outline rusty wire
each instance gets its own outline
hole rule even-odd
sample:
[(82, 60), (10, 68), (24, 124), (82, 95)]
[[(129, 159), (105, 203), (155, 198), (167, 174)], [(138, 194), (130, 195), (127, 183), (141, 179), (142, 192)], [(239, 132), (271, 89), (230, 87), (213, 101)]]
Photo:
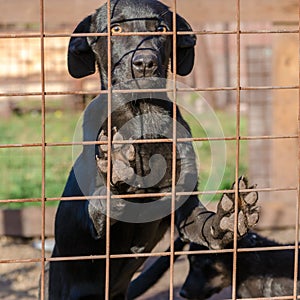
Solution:
[[(0, 263), (23, 263), (42, 262), (43, 260), (48, 261), (59, 261), (82, 260), (87, 260), (106, 259), (106, 255), (105, 254), (101, 255), (80, 256), (58, 257), (37, 258), (23, 259), (0, 259)], [(116, 254), (110, 254), (109, 257), (111, 259), (126, 258), (151, 257), (169, 256), (173, 253), (170, 251), (165, 251), (163, 252), (140, 253)], [(271, 251), (290, 250), (294, 250), (296, 246), (292, 245), (287, 245), (283, 246), (260, 247), (252, 248), (237, 248), (236, 250), (238, 253), (257, 252)], [(232, 249), (207, 250), (189, 251), (191, 250), (173, 251), (174, 255), (182, 255), (195, 254), (200, 255), (211, 254), (215, 254), (232, 253), (235, 251), (232, 247)], [(298, 246), (297, 248), (298, 250), (300, 246)]]
[[(297, 247), (299, 243), (299, 233), (300, 211), (300, 55), (299, 48), (300, 50), (300, 45), (298, 44), (298, 81), (299, 86), (298, 97), (298, 136), (299, 134), (298, 143), (298, 162), (297, 160), (298, 168), (298, 183), (297, 198), (296, 211), (295, 238), (295, 249), (294, 270), (294, 278), (293, 295), (294, 299), (297, 299), (297, 293), (299, 293), (297, 284), (297, 280), (299, 275), (299, 270), (298, 266), (299, 262), (299, 247)], [(299, 28), (300, 29), (300, 1), (298, 3), (298, 30)], [(299, 44), (300, 42), (300, 30), (299, 29), (298, 40), (298, 42)]]
[[(236, 55), (237, 59), (236, 66), (236, 131), (235, 164), (235, 182), (238, 183), (239, 181), (239, 170), (240, 148), (240, 139), (239, 141), (240, 133), (240, 114), (241, 92), (240, 88), (241, 82), (241, 55), (240, 50), (241, 52), (240, 23), (240, 0), (236, 0)], [(235, 186), (235, 201), (234, 205), (235, 209), (234, 216), (234, 230), (233, 251), (232, 274), (232, 299), (235, 300), (237, 291), (237, 254), (238, 220), (238, 216), (239, 202), (238, 204), (239, 187), (237, 183)]]
[[(239, 141), (256, 140), (267, 140), (290, 139), (298, 139), (298, 134), (291, 135), (273, 135), (259, 136), (261, 135), (255, 136), (239, 136)], [(211, 137), (177, 138), (176, 141), (178, 143), (189, 142), (224, 141), (235, 141), (237, 137), (229, 136), (227, 137)], [(52, 147), (56, 146), (56, 147), (80, 145), (99, 145), (108, 144), (107, 141), (85, 141), (81, 142), (45, 142), (45, 147)], [(112, 144), (131, 144), (144, 143), (142, 144), (151, 143), (172, 143), (173, 139), (167, 138), (163, 138), (154, 140), (152, 139), (138, 140), (140, 139), (134, 140), (112, 141)], [(42, 147), (43, 143), (19, 143), (15, 144), (0, 144), (0, 148), (21, 148)]]
[[(237, 81), (236, 86), (228, 87), (208, 87), (187, 89), (183, 88), (176, 88), (176, 84), (171, 88), (162, 91), (172, 92), (175, 100), (173, 106), (173, 139), (124, 141), (120, 142), (112, 142), (111, 131), (111, 117), (109, 113), (108, 118), (108, 142), (46, 142), (45, 123), (45, 98), (49, 95), (80, 95), (91, 94), (91, 91), (75, 91), (47, 92), (45, 88), (45, 57), (44, 44), (45, 38), (79, 36), (83, 34), (45, 33), (44, 6), (44, 0), (40, 0), (40, 33), (16, 33), (12, 34), (0, 33), (0, 39), (21, 38), (40, 38), (41, 64), (40, 91), (32, 92), (16, 92), (0, 93), (0, 97), (12, 96), (40, 96), (42, 105), (42, 123), (41, 142), (37, 143), (7, 144), (1, 144), (0, 148), (9, 148), (40, 147), (42, 151), (42, 183), (41, 198), (13, 199), (2, 199), (0, 203), (37, 202), (42, 202), (41, 225), (42, 252), (40, 258), (24, 259), (0, 259), (0, 263), (30, 263), (37, 262), (41, 263), (41, 299), (44, 299), (45, 283), (45, 261), (81, 260), (106, 259), (106, 265), (105, 299), (109, 300), (109, 282), (110, 260), (118, 258), (170, 256), (169, 300), (174, 299), (174, 255), (191, 253), (191, 251), (174, 251), (174, 233), (175, 229), (174, 222), (175, 218), (174, 211), (176, 195), (182, 195), (186, 193), (175, 193), (176, 149), (177, 143), (189, 141), (232, 141), (236, 142), (235, 165), (235, 179), (237, 183), (239, 176), (240, 142), (244, 140), (298, 139), (300, 144), (300, 107), (298, 114), (298, 133), (287, 135), (245, 136), (241, 136), (240, 129), (240, 117), (241, 91), (254, 90), (270, 90), (299, 89), (299, 105), (300, 103), (300, 72), (299, 74), (298, 85), (272, 86), (241, 86), (241, 35), (258, 34), (298, 34), (300, 39), (300, 0), (299, 4), (299, 28), (294, 30), (241, 30), (240, 7), (240, 0), (236, 0), (236, 30), (213, 31), (199, 30), (191, 32), (179, 32), (180, 35), (193, 33), (197, 35), (234, 35), (236, 39), (236, 77)], [(173, 154), (172, 159), (172, 191), (168, 193), (157, 193), (133, 195), (110, 195), (110, 185), (107, 181), (107, 196), (90, 196), (91, 199), (107, 198), (108, 204), (106, 235), (106, 251), (104, 255), (69, 257), (47, 258), (45, 254), (45, 201), (85, 200), (87, 197), (57, 197), (47, 198), (45, 193), (46, 151), (47, 147), (95, 144), (108, 144), (108, 160), (112, 159), (110, 154), (112, 143), (155, 143), (159, 142), (172, 143)], [(166, 252), (127, 254), (110, 254), (110, 213), (109, 208), (111, 199), (121, 198), (148, 197), (160, 197), (167, 195), (172, 196), (170, 251)], [(234, 91), (236, 95), (236, 135), (231, 137), (178, 139), (176, 135), (176, 99), (177, 93), (188, 91)], [(299, 242), (300, 188), (299, 184), (294, 187), (287, 187), (255, 188), (251, 190), (260, 192), (281, 191), (297, 191), (297, 197), (295, 235), (295, 244), (288, 246), (249, 248), (240, 249), (237, 245), (237, 230), (238, 186), (233, 190), (203, 191), (192, 192), (193, 195), (235, 193), (235, 220), (233, 249), (192, 251), (194, 254), (221, 253), (233, 253), (232, 299), (236, 299), (236, 284), (237, 254), (241, 252), (285, 250), (290, 249), (295, 250), (294, 274), (294, 290), (292, 296), (268, 297), (268, 299), (298, 299), (297, 290)], [(108, 91), (94, 90), (95, 93), (108, 95), (108, 112), (111, 111), (111, 99), (112, 95), (111, 86), (111, 33), (86, 34), (83, 36), (108, 36)], [(171, 32), (156, 34), (161, 34), (171, 35), (173, 39), (173, 81), (176, 82), (176, 25), (176, 0), (172, 1), (173, 16), (173, 28)], [(153, 35), (157, 33), (151, 32), (133, 33), (127, 32), (113, 35)], [(298, 161), (298, 178), (300, 183), (300, 146), (299, 144)], [(107, 178), (110, 178), (111, 165), (108, 161)], [(108, 0), (107, 14), (110, 15), (110, 0)], [(108, 18), (108, 28), (110, 28), (110, 18)], [(258, 300), (267, 298), (250, 298)], [(243, 193), (250, 190), (239, 190)], [(113, 91), (120, 93), (129, 91)], [(137, 92), (150, 91), (146, 89)]]
[[(110, 185), (111, 171), (112, 173), (111, 166), (112, 137), (111, 131), (112, 127), (111, 121), (112, 99), (112, 94), (111, 90), (112, 80), (112, 76), (111, 71), (112, 73), (111, 54), (111, 31), (107, 30), (107, 68), (108, 76), (107, 80), (108, 90), (107, 98), (108, 96), (107, 106), (107, 110), (108, 114), (107, 119), (107, 141), (108, 139), (107, 148), (108, 163), (107, 174), (107, 178), (106, 187), (107, 191), (106, 198), (107, 203), (106, 228), (106, 253), (105, 257), (106, 261), (105, 268), (105, 299), (109, 300), (109, 294), (110, 262), (110, 205), (111, 197), (110, 193), (111, 187)], [(111, 4), (110, 0), (107, 0), (107, 28), (111, 28)]]
[[(300, 29), (290, 30), (280, 29), (282, 30), (239, 30), (239, 32), (242, 36), (242, 34), (298, 34)], [(231, 35), (237, 35), (237, 30), (222, 30), (218, 31), (200, 30), (195, 30), (193, 31), (187, 31), (189, 32), (181, 31), (176, 34), (179, 35), (184, 35), (193, 33), (197, 35), (222, 35), (226, 34)], [(71, 33), (73, 34), (65, 33), (47, 33), (43, 32), (43, 37), (47, 38), (64, 37), (87, 36), (108, 36), (108, 33)], [(8, 38), (6, 39), (13, 38), (40, 38), (40, 33), (0, 33), (0, 39)], [(114, 33), (113, 36), (124, 36), (137, 35), (141, 36), (154, 35), (161, 35), (161, 33), (149, 32), (124, 32), (120, 33)], [(168, 31), (170, 32), (162, 33), (165, 35), (173, 35), (173, 31)]]
[(171, 205), (170, 232), (170, 266), (169, 289), (169, 299), (173, 300), (174, 296), (174, 251), (175, 229), (175, 206), (176, 190), (175, 192), (176, 184), (176, 160), (177, 138), (177, 109), (176, 105), (177, 99), (176, 80), (177, 76), (177, 66), (176, 62), (177, 52), (176, 23), (176, 11), (177, 13), (176, 4), (176, 0), (172, 0), (172, 12), (173, 10), (172, 19), (173, 24), (172, 31), (172, 47), (173, 45), (172, 53), (173, 57), (172, 61), (173, 65), (172, 66), (173, 70), (172, 77), (173, 81), (172, 86), (173, 110), (173, 117), (172, 140), (172, 182)]
[[(93, 90), (89, 91), (66, 91), (54, 92), (56, 91), (49, 92), (45, 91), (45, 96), (71, 95), (79, 95), (102, 94), (108, 94), (108, 90)], [(212, 91), (210, 92), (217, 91), (235, 91), (237, 87), (204, 87), (202, 88), (176, 88), (176, 92), (197, 92)], [(289, 86), (244, 86), (246, 87), (240, 86), (240, 91), (257, 90), (274, 90), (295, 89), (299, 89), (299, 85), (291, 85)], [(0, 97), (5, 97), (10, 96), (8, 97), (31, 96), (40, 96), (43, 94), (40, 92), (7, 92), (3, 93), (0, 93)], [(172, 92), (174, 89), (151, 89), (152, 92)], [(137, 90), (132, 89), (131, 92), (141, 92), (139, 93), (145, 92), (145, 93), (150, 91), (149, 89), (145, 89)], [(128, 90), (115, 90), (111, 93), (128, 93)]]
[(41, 82), (41, 98), (42, 106), (41, 104), (42, 112), (41, 110), (42, 118), (42, 133), (41, 131), (42, 140), (41, 138), (42, 144), (42, 170), (41, 178), (42, 176), (41, 198), (42, 210), (41, 215), (42, 213), (41, 228), (41, 244), (42, 248), (41, 253), (41, 283), (40, 287), (41, 293), (41, 300), (44, 300), (45, 290), (45, 256), (46, 258), (45, 249), (45, 214), (46, 190), (45, 186), (46, 174), (46, 112), (45, 77), (45, 39), (44, 34), (45, 28), (44, 5), (44, 0), (40, 0), (40, 44), (41, 66), (41, 76), (40, 74)]
[[(111, 199), (123, 199), (146, 198), (161, 197), (168, 196), (172, 196), (172, 192), (162, 192), (164, 193), (129, 194), (125, 194), (111, 195)], [(204, 191), (196, 191), (178, 192), (175, 194), (179, 196), (194, 195), (202, 195), (221, 194), (225, 193), (230, 194), (235, 193), (235, 190), (208, 190)], [(242, 189), (238, 190), (241, 192), (248, 192), (252, 191), (259, 192), (272, 192), (293, 191), (297, 191), (299, 187), (296, 186), (292, 187), (284, 187), (280, 188), (276, 187), (272, 188), (264, 188)], [(0, 204), (9, 203), (41, 202), (43, 198), (22, 198), (20, 199), (6, 199), (0, 200)], [(87, 196), (75, 196), (73, 197), (46, 197), (45, 200), (48, 201), (54, 201), (85, 200)], [(88, 199), (106, 199), (106, 196), (95, 196), (91, 195)]]

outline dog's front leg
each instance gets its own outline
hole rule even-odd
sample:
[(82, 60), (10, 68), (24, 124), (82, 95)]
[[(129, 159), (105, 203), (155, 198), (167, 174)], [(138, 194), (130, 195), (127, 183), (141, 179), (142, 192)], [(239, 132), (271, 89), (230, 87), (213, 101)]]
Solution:
[[(89, 215), (92, 221), (97, 234), (96, 233), (96, 238), (100, 238), (104, 236), (106, 231), (105, 230), (106, 223), (108, 211), (107, 206), (107, 190), (105, 186), (97, 187), (93, 195), (94, 196), (99, 197), (99, 199), (95, 198), (89, 200), (88, 209)], [(122, 199), (113, 199), (113, 201), (110, 201), (110, 215), (116, 218), (110, 218), (110, 227), (117, 222), (117, 218), (122, 214), (125, 208), (125, 201)]]

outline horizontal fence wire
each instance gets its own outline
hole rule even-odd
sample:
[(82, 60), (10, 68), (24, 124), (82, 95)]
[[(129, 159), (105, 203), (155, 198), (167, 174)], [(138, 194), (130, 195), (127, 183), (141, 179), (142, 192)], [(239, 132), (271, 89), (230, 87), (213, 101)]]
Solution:
[[(52, 91), (44, 92), (45, 96), (58, 96), (77, 95), (108, 94), (108, 91), (104, 90), (91, 90), (89, 91), (64, 91), (56, 92)], [(240, 86), (240, 91), (271, 90), (294, 90), (299, 89), (299, 85), (292, 85), (290, 86), (244, 86), (246, 87)], [(206, 88), (176, 88), (176, 92), (208, 92), (229, 91), (234, 91), (237, 89), (234, 87), (210, 87)], [(0, 93), (0, 98), (4, 97), (37, 96), (41, 96), (43, 94), (40, 92), (7, 92), (3, 93)], [(150, 89), (152, 90), (147, 89), (135, 90), (131, 89), (130, 92), (135, 92), (146, 93), (150, 91), (153, 92), (172, 92), (172, 89)], [(128, 93), (129, 90), (115, 90), (111, 93)]]
[[(43, 36), (45, 38), (55, 38), (60, 37), (64, 38), (86, 36), (96, 37), (99, 36), (108, 36), (108, 33), (73, 33), (73, 34), (62, 32), (60, 33), (44, 33)], [(175, 33), (178, 35), (194, 34), (197, 35), (237, 35), (238, 32), (235, 30), (211, 31), (207, 30), (199, 31), (201, 30), (195, 31), (182, 31)], [(243, 35), (244, 34), (298, 34), (300, 29), (290, 30), (286, 30), (240, 30), (239, 34)], [(134, 35), (138, 36), (157, 35), (173, 35), (173, 31), (166, 32), (133, 32), (113, 33), (112, 36), (130, 36)], [(15, 38), (40, 38), (40, 34), (36, 33), (0, 33), (0, 38), (4, 39)]]
[[(240, 136), (239, 139), (240, 141), (259, 140), (269, 140), (292, 139), (298, 139), (299, 135), (297, 133), (293, 135), (281, 135), (259, 136)], [(232, 137), (210, 137), (188, 138), (180, 138), (176, 139), (176, 143), (194, 142), (219, 141), (235, 141), (237, 137), (230, 136)], [(45, 145), (47, 147), (56, 147), (82, 145), (101, 145), (108, 144), (107, 141), (102, 141), (96, 142), (84, 141), (82, 142), (46, 142)], [(158, 139), (132, 140), (112, 141), (112, 144), (136, 144), (143, 143), (141, 144), (154, 143), (172, 143), (173, 139)], [(20, 144), (0, 144), (0, 148), (23, 148), (27, 147), (31, 148), (34, 147), (40, 147), (44, 144), (40, 143), (24, 143)]]
[[(256, 247), (254, 248), (239, 248), (235, 249), (233, 248), (214, 250), (200, 250), (196, 251), (188, 250), (177, 251), (171, 252), (172, 251), (156, 252), (142, 253), (114, 254), (110, 254), (108, 258), (113, 259), (126, 258), (153, 257), (169, 256), (173, 254), (175, 255), (186, 255), (193, 254), (197, 255), (216, 254), (233, 253), (235, 252), (240, 253), (263, 252), (279, 251), (288, 250), (292, 250), (299, 249), (300, 246), (296, 247), (293, 245), (286, 245), (284, 246)], [(27, 263), (47, 261), (61, 261), (84, 260), (88, 260), (107, 259), (107, 255), (102, 255), (77, 256), (57, 257), (36, 258), (24, 259), (0, 259), (0, 263)]]
[[(173, 194), (170, 192), (164, 192), (162, 193), (158, 193), (124, 194), (119, 194), (109, 196), (113, 199), (124, 199), (145, 198), (162, 197), (166, 196), (170, 196)], [(176, 195), (180, 196), (195, 195), (200, 195), (223, 194), (234, 194), (236, 190), (225, 189), (227, 190), (218, 190), (195, 191), (177, 192), (176, 191)], [(241, 192), (251, 192), (249, 191), (258, 192), (273, 192), (294, 191), (298, 191), (298, 186), (292, 187), (284, 187), (264, 188), (242, 189), (238, 190)], [(19, 199), (6, 199), (0, 200), (0, 203), (4, 204), (5, 203), (41, 202), (43, 198), (23, 198)], [(60, 201), (77, 200), (86, 200), (87, 196), (75, 196), (73, 197), (45, 197), (45, 201), (55, 201), (62, 200)], [(106, 196), (97, 196), (91, 195), (87, 197), (92, 200), (93, 199), (106, 199)]]

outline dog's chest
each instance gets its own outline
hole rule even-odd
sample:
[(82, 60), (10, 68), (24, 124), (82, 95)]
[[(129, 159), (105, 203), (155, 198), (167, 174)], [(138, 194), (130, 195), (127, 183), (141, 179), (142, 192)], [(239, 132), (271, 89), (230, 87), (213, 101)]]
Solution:
[[(124, 170), (121, 175), (116, 175), (117, 180), (114, 182), (125, 182), (137, 189), (142, 189), (153, 190), (170, 187), (172, 178), (172, 150), (173, 120), (168, 109), (158, 105), (154, 105), (146, 101), (140, 101), (129, 103), (120, 109), (116, 110), (112, 115), (112, 126), (118, 133), (118, 138), (129, 141), (132, 140), (132, 148), (127, 148), (125, 143), (123, 149), (131, 149), (132, 154), (126, 156), (131, 158), (126, 161), (121, 158), (120, 168), (124, 165)], [(121, 173), (118, 169), (118, 164), (113, 165), (113, 174)], [(121, 180), (120, 178), (126, 178), (126, 180)], [(180, 170), (180, 165), (177, 169)]]
[(151, 101), (134, 101), (127, 104), (115, 111), (112, 115), (112, 124), (117, 127), (118, 131), (126, 138), (135, 139), (144, 139), (171, 138), (172, 132), (172, 119), (170, 113), (168, 109), (160, 106), (151, 104)]

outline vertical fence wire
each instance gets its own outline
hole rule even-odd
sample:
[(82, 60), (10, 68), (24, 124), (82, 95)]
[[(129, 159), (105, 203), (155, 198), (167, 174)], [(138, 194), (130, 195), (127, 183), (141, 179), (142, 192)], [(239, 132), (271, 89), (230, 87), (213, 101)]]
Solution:
[(42, 172), (41, 176), (42, 178), (41, 197), (42, 213), (41, 211), (42, 216), (41, 225), (41, 284), (40, 291), (42, 300), (44, 299), (45, 291), (45, 210), (46, 188), (45, 176), (46, 174), (46, 123), (45, 116), (46, 112), (45, 95), (45, 49), (45, 29), (44, 6), (44, 0), (40, 0), (40, 12), (39, 10), (40, 16), (40, 48), (41, 62), (40, 60), (41, 68), (41, 72), (40, 76), (41, 82), (41, 106), (42, 122), (41, 126), (42, 130), (41, 134), (42, 140), (42, 145), (41, 149), (42, 153)]
[(176, 77), (177, 69), (177, 50), (176, 52), (177, 44), (177, 28), (176, 21), (177, 5), (176, 0), (172, 0), (172, 7), (173, 15), (172, 13), (173, 25), (172, 29), (173, 33), (172, 35), (173, 45), (172, 53), (173, 57), (172, 62), (173, 63), (172, 86), (173, 113), (173, 118), (172, 151), (172, 186), (171, 209), (171, 216), (170, 223), (171, 221), (170, 232), (170, 270), (169, 299), (172, 300), (174, 299), (174, 250), (175, 218), (175, 212), (176, 190), (176, 160), (177, 138), (177, 93), (176, 89), (177, 87), (176, 83), (177, 75)]
[(237, 277), (237, 250), (238, 228), (238, 221), (239, 201), (238, 197), (239, 193), (239, 170), (240, 148), (240, 101), (241, 83), (240, 79), (241, 73), (241, 65), (240, 52), (241, 48), (240, 33), (240, 0), (236, 0), (236, 54), (237, 58), (236, 67), (236, 123), (235, 160), (235, 194), (235, 198), (234, 225), (234, 230), (233, 251), (232, 274), (232, 299), (234, 300), (236, 299)]
[(105, 299), (109, 300), (110, 274), (110, 202), (111, 204), (110, 192), (111, 188), (110, 187), (111, 171), (112, 173), (111, 166), (111, 154), (112, 146), (111, 123), (112, 96), (112, 91), (111, 87), (112, 79), (111, 81), (112, 73), (111, 75), (112, 67), (111, 60), (112, 56), (111, 51), (111, 1), (109, 0), (107, 2), (107, 54), (108, 58), (107, 65), (107, 75), (108, 73), (107, 80), (108, 80), (107, 85), (108, 90), (107, 99), (108, 99), (107, 103), (108, 107), (107, 109), (108, 113), (107, 120), (107, 135), (108, 139), (107, 144), (107, 164), (108, 162), (106, 189), (107, 187), (106, 202), (107, 211), (106, 222), (106, 264), (106, 268), (105, 275), (106, 273), (105, 282)]
[(295, 235), (295, 247), (294, 272), (294, 278), (293, 295), (293, 299), (297, 299), (297, 294), (299, 293), (298, 288), (298, 278), (299, 270), (298, 266), (299, 260), (299, 232), (300, 210), (300, 1), (298, 1), (298, 31), (299, 29), (298, 36), (298, 87), (299, 85), (298, 94), (298, 159), (297, 163), (298, 169), (298, 175), (297, 173), (298, 178), (297, 193), (296, 212)]

